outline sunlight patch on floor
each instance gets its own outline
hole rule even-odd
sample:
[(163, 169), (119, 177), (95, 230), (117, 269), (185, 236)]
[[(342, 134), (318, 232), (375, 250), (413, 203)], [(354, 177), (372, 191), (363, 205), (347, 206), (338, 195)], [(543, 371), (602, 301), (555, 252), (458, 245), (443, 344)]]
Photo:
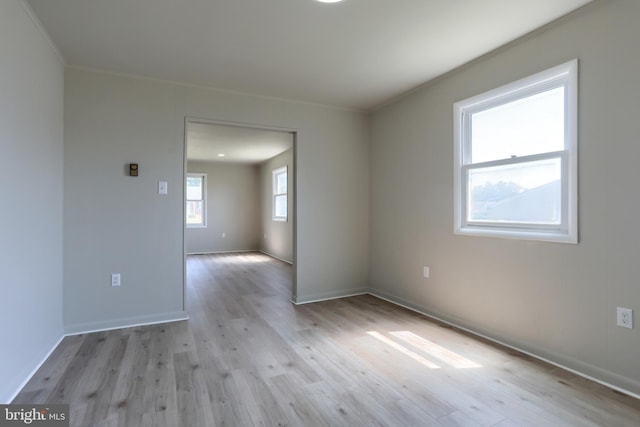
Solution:
[(406, 355), (417, 361), (427, 367), (431, 369), (439, 369), (440, 367), (432, 362), (428, 360), (416, 353), (390, 339), (375, 331), (369, 331), (366, 333), (375, 338), (397, 350)]
[(458, 369), (479, 368), (483, 366), (454, 352), (445, 348), (409, 331), (399, 331), (389, 332), (390, 335), (408, 345), (404, 345), (376, 331), (367, 331), (367, 334), (408, 356), (431, 369), (439, 369), (440, 366), (429, 360), (417, 352), (408, 347), (412, 347), (416, 350), (439, 360), (448, 365)]
[(398, 331), (396, 332), (390, 332), (391, 335), (432, 356), (456, 368), (478, 368), (483, 366), (445, 348), (409, 331)]

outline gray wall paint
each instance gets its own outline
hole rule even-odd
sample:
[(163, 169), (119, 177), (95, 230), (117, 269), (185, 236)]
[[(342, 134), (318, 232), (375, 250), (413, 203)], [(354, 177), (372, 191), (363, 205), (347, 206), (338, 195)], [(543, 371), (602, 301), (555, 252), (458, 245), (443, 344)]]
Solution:
[[(639, 331), (615, 328), (615, 305), (640, 308), (638, 257), (640, 239), (634, 225), (639, 205), (637, 195), (639, 144), (635, 144), (640, 58), (637, 54), (639, 3), (629, 0), (599, 2), (540, 32), (451, 74), (375, 113), (370, 122), (372, 149), (369, 153), (367, 119), (363, 114), (322, 107), (183, 86), (70, 68), (65, 72), (64, 204), (62, 178), (63, 68), (16, 0), (0, 3), (0, 89), (4, 95), (0, 100), (0, 173), (7, 183), (19, 176), (30, 197), (20, 188), (4, 187), (3, 199), (21, 203), (25, 210), (0, 209), (0, 260), (5, 282), (0, 321), (18, 328), (2, 328), (0, 341), (13, 343), (0, 353), (0, 401), (6, 401), (62, 335), (63, 321), (68, 331), (183, 316), (182, 286), (183, 134), (185, 116), (283, 127), (298, 130), (298, 239), (297, 265), (298, 301), (342, 295), (366, 289), (367, 265), (375, 292), (517, 346), (640, 394), (637, 355), (640, 351)], [(580, 58), (580, 245), (567, 245), (456, 236), (452, 235), (452, 103), (467, 97), (576, 57)], [(136, 161), (142, 166), (140, 178), (126, 177), (125, 164)], [(122, 272), (123, 288), (110, 288), (109, 273)], [(169, 180), (169, 196), (157, 196), (157, 180)], [(64, 218), (64, 307), (62, 311), (62, 225)], [(424, 265), (431, 265), (431, 280), (420, 277)], [(369, 211), (369, 184), (373, 190)]]
[[(170, 89), (162, 90), (158, 84), (138, 79), (107, 78), (103, 75), (66, 69), (65, 80), (64, 275), (64, 311), (66, 332), (74, 332), (140, 323), (183, 318), (183, 184), (183, 121), (175, 115), (174, 92)], [(131, 177), (126, 173), (129, 162), (139, 163), (139, 177)], [(112, 273), (121, 273), (122, 287), (111, 287), (110, 277)], [(160, 180), (168, 182), (168, 195), (159, 195), (157, 189)]]
[[(67, 67), (65, 74), (65, 183), (64, 254), (65, 282), (64, 303), (65, 325), (68, 331), (121, 325), (133, 322), (176, 318), (183, 314), (183, 157), (185, 116), (292, 129), (298, 131), (297, 162), (300, 172), (297, 176), (298, 201), (297, 294), (294, 299), (303, 301), (346, 294), (367, 288), (369, 191), (368, 124), (365, 114), (319, 106), (223, 92)], [(125, 167), (130, 162), (140, 163), (140, 177), (126, 177)], [(112, 272), (122, 273), (122, 288), (111, 288), (109, 278)], [(158, 180), (169, 181), (169, 195), (157, 195)], [(341, 206), (341, 215), (334, 215), (335, 206)]]
[(0, 270), (2, 274), (2, 295), (0, 299), (0, 340), (2, 347), (0, 354), (0, 404), (7, 402), (63, 335), (62, 310), (62, 285), (63, 113), (63, 66), (18, 0), (0, 1), (0, 122), (0, 178), (2, 183), (0, 217)]
[[(640, 1), (620, 0), (595, 4), (552, 26), (457, 71), (376, 112), (372, 118), (372, 199), (370, 280), (376, 292), (627, 389), (640, 394), (640, 328), (627, 330), (615, 326), (616, 305), (640, 310), (640, 262), (640, 232), (635, 225), (640, 204), (638, 185), (640, 181), (638, 132), (640, 56), (638, 52)], [(580, 244), (574, 245), (460, 236), (453, 235), (453, 166), (452, 103), (574, 58), (580, 58), (579, 142)], [(431, 266), (431, 279), (422, 279), (422, 265)]]
[[(293, 187), (295, 172), (293, 158), (293, 149), (291, 149), (265, 162), (260, 165), (261, 197), (261, 231), (260, 250), (266, 253), (288, 262), (293, 263), (293, 229), (295, 210), (295, 192)], [(288, 207), (288, 221), (273, 221), (273, 187), (272, 174), (273, 170), (287, 165)]]
[(260, 203), (259, 165), (215, 162), (197, 162), (189, 161), (188, 166), (188, 172), (207, 173), (207, 228), (187, 228), (185, 232), (187, 253), (206, 253), (247, 250), (258, 250), (260, 230), (259, 226), (260, 216), (259, 211)]

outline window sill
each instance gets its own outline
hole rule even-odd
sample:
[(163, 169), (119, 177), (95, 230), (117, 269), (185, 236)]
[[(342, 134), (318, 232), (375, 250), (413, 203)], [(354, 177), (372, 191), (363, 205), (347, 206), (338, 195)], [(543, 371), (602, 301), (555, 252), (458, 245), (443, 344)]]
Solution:
[(459, 235), (464, 235), (480, 237), (488, 237), (536, 241), (574, 244), (578, 243), (577, 235), (569, 234), (558, 232), (542, 230), (538, 231), (534, 230), (510, 229), (505, 229), (482, 227), (459, 227), (454, 230), (454, 234)]

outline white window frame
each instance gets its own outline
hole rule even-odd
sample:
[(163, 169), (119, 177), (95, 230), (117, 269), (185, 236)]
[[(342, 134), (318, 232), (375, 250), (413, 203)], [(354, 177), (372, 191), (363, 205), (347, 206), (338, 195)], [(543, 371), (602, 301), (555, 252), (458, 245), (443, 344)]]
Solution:
[[(499, 237), (567, 243), (578, 243), (578, 217), (577, 148), (578, 144), (577, 131), (578, 109), (578, 59), (563, 64), (454, 104), (454, 234)], [(561, 162), (561, 225), (521, 223), (508, 223), (469, 220), (468, 209), (469, 203), (468, 196), (469, 170), (542, 160), (551, 158), (559, 158)], [(564, 150), (478, 163), (471, 163), (471, 115), (504, 104), (562, 86), (565, 86), (565, 127)]]
[[(283, 166), (272, 171), (272, 217), (273, 221), (288, 221), (288, 166)], [(287, 198), (287, 212), (285, 216), (278, 216), (276, 213), (276, 199), (283, 196)], [(287, 191), (279, 194), (277, 183), (278, 176), (283, 175), (281, 174), (286, 174), (287, 178)]]
[[(207, 173), (193, 173), (187, 173), (187, 177), (185, 179), (185, 226), (188, 228), (207, 228)], [(201, 201), (203, 202), (202, 213), (202, 223), (198, 224), (187, 224), (186, 208), (187, 202), (192, 201)], [(202, 199), (193, 199), (188, 199), (187, 192), (187, 178), (198, 178), (202, 179)]]

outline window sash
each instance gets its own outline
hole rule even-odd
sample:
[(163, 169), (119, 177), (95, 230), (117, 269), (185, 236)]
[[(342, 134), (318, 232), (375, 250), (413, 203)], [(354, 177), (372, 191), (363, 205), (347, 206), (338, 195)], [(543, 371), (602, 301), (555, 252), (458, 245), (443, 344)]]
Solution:
[(491, 109), (554, 89), (564, 87), (564, 96), (565, 100), (564, 107), (565, 128), (564, 149), (569, 149), (568, 144), (570, 144), (569, 138), (567, 138), (568, 128), (571, 125), (569, 120), (570, 92), (568, 84), (568, 77), (562, 76), (531, 87), (523, 88), (501, 96), (498, 96), (470, 105), (464, 107), (462, 113), (462, 133), (461, 137), (463, 138), (462, 159), (463, 164), (472, 164), (471, 156), (472, 156), (472, 115), (478, 113)]
[[(465, 184), (462, 188), (461, 198), (464, 204), (463, 208), (464, 212), (462, 219), (462, 227), (494, 227), (502, 229), (518, 229), (553, 230), (565, 232), (568, 231), (568, 224), (569, 214), (567, 193), (569, 189), (567, 172), (569, 155), (568, 150), (552, 152), (499, 160), (467, 165), (462, 165), (461, 170), (462, 180)], [(504, 221), (487, 220), (489, 221), (473, 220), (470, 219), (470, 172), (473, 170), (479, 170), (502, 166), (514, 165), (531, 163), (549, 159), (559, 159), (561, 165), (560, 184), (561, 194), (560, 198), (561, 206), (560, 224), (556, 223)]]

